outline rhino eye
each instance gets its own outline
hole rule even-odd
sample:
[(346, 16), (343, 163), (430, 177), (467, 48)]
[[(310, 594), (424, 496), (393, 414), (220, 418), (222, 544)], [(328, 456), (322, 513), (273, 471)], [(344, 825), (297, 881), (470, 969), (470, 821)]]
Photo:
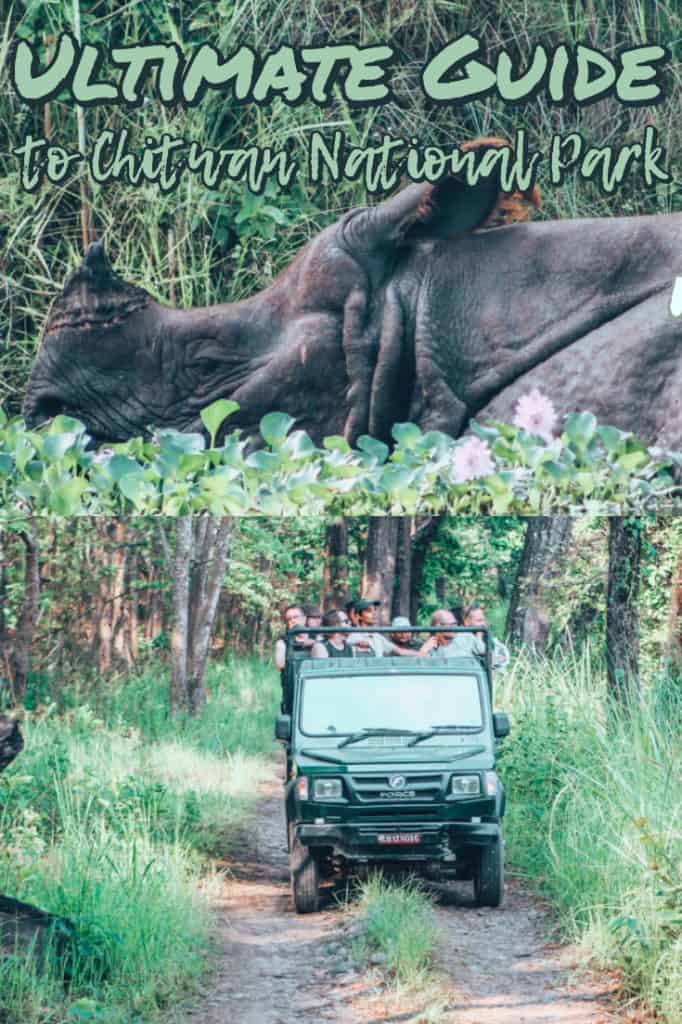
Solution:
[(205, 357), (201, 357), (194, 360), (192, 365), (195, 370), (203, 374), (210, 374), (215, 372), (221, 367), (221, 362), (218, 358)]

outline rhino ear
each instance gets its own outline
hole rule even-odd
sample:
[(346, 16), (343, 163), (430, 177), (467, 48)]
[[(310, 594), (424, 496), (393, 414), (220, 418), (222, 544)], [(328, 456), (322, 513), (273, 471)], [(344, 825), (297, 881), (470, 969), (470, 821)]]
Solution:
[[(359, 242), (362, 230), (367, 234), (362, 243), (366, 249), (403, 245), (422, 240), (454, 238), (477, 229), (527, 219), (530, 206), (540, 208), (540, 193), (535, 185), (526, 193), (501, 193), (499, 173), (495, 173), (471, 185), (467, 184), (463, 175), (446, 177), (433, 184), (413, 184), (378, 206), (364, 212), (367, 217), (349, 223), (355, 237)], [(496, 138), (480, 138), (464, 144), (459, 148), (463, 151), (497, 149), (509, 146), (504, 140)]]

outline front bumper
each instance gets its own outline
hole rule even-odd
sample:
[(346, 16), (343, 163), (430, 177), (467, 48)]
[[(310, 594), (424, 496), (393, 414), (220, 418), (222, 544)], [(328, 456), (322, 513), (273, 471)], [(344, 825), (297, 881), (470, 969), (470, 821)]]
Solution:
[[(457, 822), (441, 823), (398, 820), (392, 823), (373, 824), (366, 822), (359, 824), (297, 824), (296, 836), (303, 845), (313, 848), (326, 848), (351, 860), (370, 861), (449, 861), (466, 848), (493, 845), (502, 839), (501, 826), (496, 822)], [(419, 835), (419, 843), (381, 841), (380, 837), (405, 835)]]

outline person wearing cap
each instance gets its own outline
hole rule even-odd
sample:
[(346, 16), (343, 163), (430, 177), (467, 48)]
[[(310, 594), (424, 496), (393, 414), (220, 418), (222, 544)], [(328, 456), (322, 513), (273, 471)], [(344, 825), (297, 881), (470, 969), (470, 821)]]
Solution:
[(349, 620), (350, 626), (354, 628), (358, 627), (359, 621), (358, 613), (356, 609), (356, 604), (360, 599), (356, 597), (357, 598), (352, 598), (346, 603), (345, 608), (346, 614)]
[(359, 655), (364, 654), (377, 657), (390, 656), (416, 656), (419, 651), (407, 649), (396, 644), (385, 634), (371, 632), (371, 627), (377, 624), (377, 610), (382, 603), (377, 600), (360, 599), (353, 602), (358, 628), (368, 627), (368, 631), (349, 638), (349, 642), (354, 642), (357, 646)]
[(395, 616), (391, 622), (391, 626), (394, 631), (388, 634), (388, 638), (394, 645), (402, 650), (407, 652), (418, 651), (421, 645), (416, 639), (414, 634), (410, 633), (411, 625), (409, 618), (402, 616)]

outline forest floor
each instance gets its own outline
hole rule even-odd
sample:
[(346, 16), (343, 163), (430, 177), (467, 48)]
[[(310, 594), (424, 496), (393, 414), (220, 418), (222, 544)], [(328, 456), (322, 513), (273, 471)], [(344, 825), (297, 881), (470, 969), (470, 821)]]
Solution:
[(561, 1024), (605, 1024), (643, 1020), (615, 1008), (616, 976), (577, 971), (574, 949), (549, 940), (557, 928), (547, 908), (516, 880), (508, 881), (504, 906), (495, 910), (474, 907), (469, 884), (438, 888), (435, 909), (439, 938), (435, 968), (428, 984), (417, 990), (399, 989), (382, 973), (380, 964), (358, 964), (352, 955), (362, 928), (352, 900), (345, 901), (346, 891), (329, 894), (319, 914), (296, 916), (289, 892), (285, 829), (280, 782), (264, 783), (254, 817), (233, 847), (235, 854), (224, 862), (224, 881), (216, 901), (218, 964), (203, 1001), (180, 1011), (183, 1024), (309, 1024), (329, 1020), (344, 1024)]

